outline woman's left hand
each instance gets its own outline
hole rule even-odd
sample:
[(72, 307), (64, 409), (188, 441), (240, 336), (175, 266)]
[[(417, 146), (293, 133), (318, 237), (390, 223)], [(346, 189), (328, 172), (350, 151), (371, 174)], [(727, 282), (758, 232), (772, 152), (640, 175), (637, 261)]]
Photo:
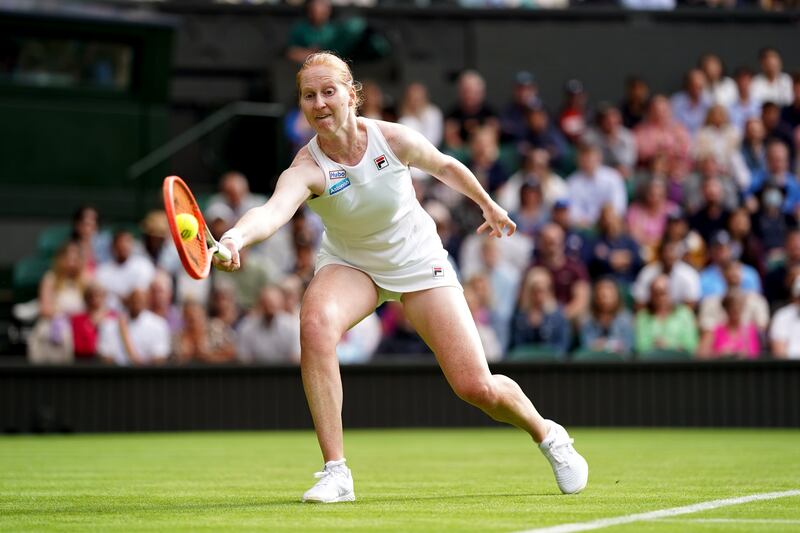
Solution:
[(504, 233), (508, 236), (512, 235), (516, 229), (516, 224), (509, 218), (508, 213), (495, 202), (490, 200), (489, 204), (483, 208), (483, 215), (485, 222), (477, 229), (477, 233), (481, 233), (486, 230), (490, 230), (489, 235), (491, 237), (501, 238)]

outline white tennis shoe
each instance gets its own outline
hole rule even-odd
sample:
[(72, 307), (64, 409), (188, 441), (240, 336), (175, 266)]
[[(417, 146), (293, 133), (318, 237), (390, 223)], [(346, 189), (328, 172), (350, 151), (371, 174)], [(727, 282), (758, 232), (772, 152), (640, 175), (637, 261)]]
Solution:
[(337, 461), (330, 461), (326, 463), (323, 471), (313, 474), (318, 480), (316, 484), (303, 495), (302, 501), (312, 503), (332, 503), (354, 501), (355, 497), (353, 485), (353, 479), (350, 470), (345, 463), (345, 458)]
[(560, 425), (550, 420), (546, 420), (551, 426), (546, 438), (538, 445), (541, 451), (551, 464), (559, 489), (565, 494), (574, 494), (583, 490), (587, 486), (589, 469), (587, 461), (573, 448), (574, 439), (570, 438), (566, 430)]

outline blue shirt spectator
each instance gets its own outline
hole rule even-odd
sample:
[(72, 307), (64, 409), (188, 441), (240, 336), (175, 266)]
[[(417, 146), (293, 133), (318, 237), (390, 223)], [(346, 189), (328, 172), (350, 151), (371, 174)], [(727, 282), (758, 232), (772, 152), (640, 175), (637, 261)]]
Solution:
[[(711, 296), (723, 296), (727, 290), (727, 284), (723, 275), (722, 267), (715, 265), (710, 265), (703, 270), (700, 274), (701, 294), (701, 298), (705, 298)], [(752, 266), (745, 264), (741, 264), (741, 271), (742, 277), (741, 290), (760, 293), (762, 292), (761, 282), (757, 271)]]
[(554, 297), (552, 279), (548, 271), (544, 268), (534, 267), (527, 274), (521, 296), (520, 307), (513, 320), (510, 349), (533, 345), (538, 348), (546, 348), (552, 350), (554, 354), (561, 356), (565, 355), (569, 347), (571, 339), (569, 322)]
[(624, 286), (632, 284), (643, 265), (640, 246), (624, 230), (624, 225), (621, 218), (607, 205), (603, 210), (599, 222), (599, 233), (587, 246), (589, 259), (588, 264), (589, 272), (593, 278), (605, 276)]
[(757, 197), (763, 202), (762, 193), (771, 188), (778, 189), (783, 195), (784, 200), (782, 210), (786, 213), (795, 214), (800, 204), (800, 185), (795, 177), (789, 170), (789, 151), (787, 146), (779, 140), (772, 140), (766, 145), (766, 170), (753, 174), (750, 186), (746, 194), (747, 197)]
[(622, 176), (614, 169), (601, 165), (602, 156), (599, 149), (594, 146), (581, 146), (578, 157), (579, 169), (567, 179), (570, 202), (570, 217), (573, 225), (580, 227), (591, 227), (595, 225), (605, 204), (612, 205), (616, 213), (621, 216), (625, 213), (627, 206), (627, 194)]
[(631, 353), (634, 342), (633, 320), (631, 315), (623, 306), (618, 287), (614, 280), (609, 278), (601, 278), (595, 285), (592, 298), (591, 311), (580, 327), (580, 336), (581, 348), (585, 350), (611, 352), (626, 355)]
[(705, 121), (708, 110), (711, 104), (709, 97), (704, 92), (706, 83), (705, 76), (701, 70), (697, 69), (692, 69), (687, 74), (685, 80), (685, 90), (673, 95), (670, 101), (673, 117), (679, 122), (685, 126), (693, 137), (703, 125)]

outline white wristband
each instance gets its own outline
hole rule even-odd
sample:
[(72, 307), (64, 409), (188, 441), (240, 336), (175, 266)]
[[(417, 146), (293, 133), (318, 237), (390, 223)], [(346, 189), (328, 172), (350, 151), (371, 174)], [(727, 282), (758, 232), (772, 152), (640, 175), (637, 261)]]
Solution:
[(220, 242), (226, 239), (232, 240), (236, 248), (236, 252), (242, 249), (244, 242), (244, 238), (242, 233), (240, 229), (234, 227), (224, 233), (220, 238)]

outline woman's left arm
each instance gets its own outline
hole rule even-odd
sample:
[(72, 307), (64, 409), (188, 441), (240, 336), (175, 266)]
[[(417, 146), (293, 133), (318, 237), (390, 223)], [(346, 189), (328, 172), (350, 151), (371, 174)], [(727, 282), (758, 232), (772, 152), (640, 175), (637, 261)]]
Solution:
[(450, 187), (468, 197), (481, 208), (485, 221), (478, 229), (478, 233), (490, 230), (489, 236), (502, 237), (504, 233), (510, 236), (516, 231), (516, 224), (509, 218), (508, 213), (497, 204), (482, 187), (472, 172), (464, 165), (452, 157), (441, 153), (421, 134), (405, 126), (393, 123), (379, 122), (379, 126), (387, 141), (397, 157), (405, 164), (419, 169), (435, 177)]

